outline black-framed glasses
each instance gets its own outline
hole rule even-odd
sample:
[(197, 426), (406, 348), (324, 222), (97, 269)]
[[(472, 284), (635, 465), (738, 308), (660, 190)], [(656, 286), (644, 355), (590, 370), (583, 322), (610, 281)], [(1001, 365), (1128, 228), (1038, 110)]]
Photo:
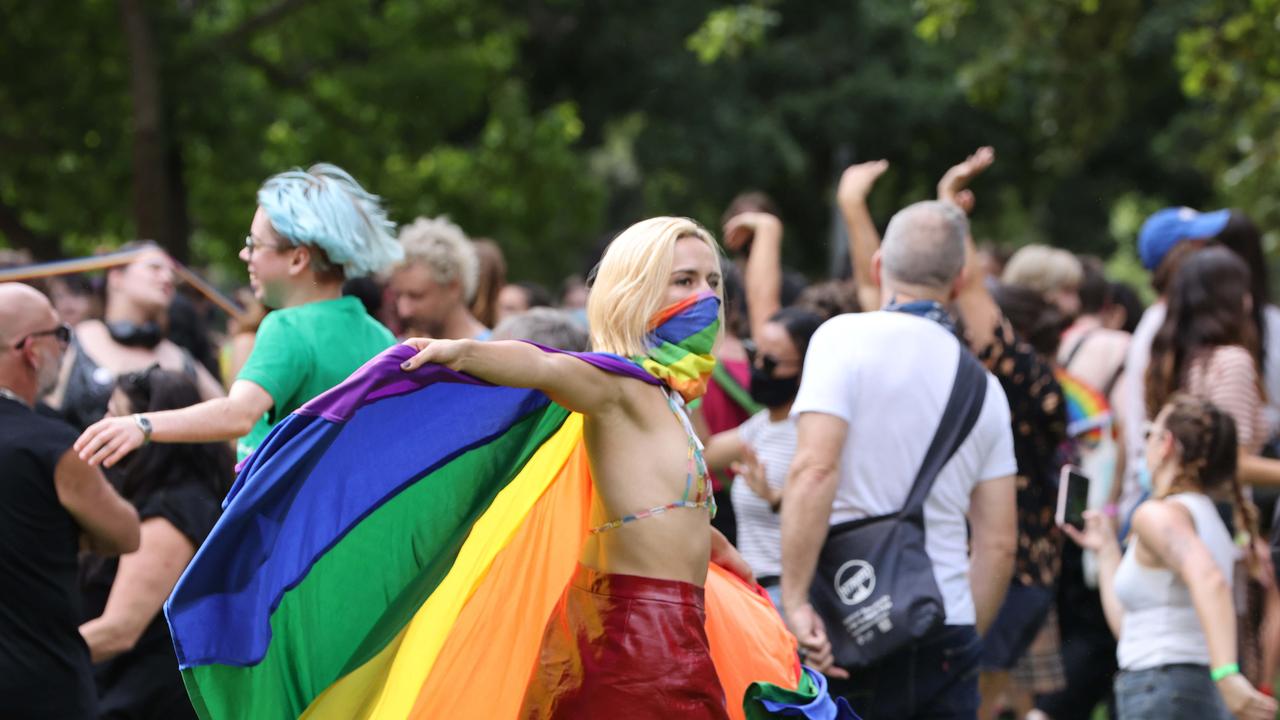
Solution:
[(15, 350), (21, 350), (30, 339), (48, 335), (52, 335), (64, 347), (69, 344), (72, 333), (72, 329), (67, 323), (61, 323), (51, 329), (29, 333), (11, 347)]
[(245, 236), (244, 246), (247, 250), (251, 259), (256, 249), (269, 249), (278, 250), (287, 249), (287, 246), (266, 243), (256, 239), (252, 234)]

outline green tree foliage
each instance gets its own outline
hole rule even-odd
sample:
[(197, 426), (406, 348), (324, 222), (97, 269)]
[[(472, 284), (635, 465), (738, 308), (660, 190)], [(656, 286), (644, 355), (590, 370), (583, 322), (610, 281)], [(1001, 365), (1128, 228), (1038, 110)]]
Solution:
[[(351, 2), (245, 1), (140, 2), (97, 0), (39, 3), (4, 0), (0, 62), (5, 63), (0, 138), (6, 161), (0, 167), (0, 229), (8, 240), (49, 257), (141, 235), (155, 237), (182, 257), (191, 249), (197, 261), (231, 261), (253, 213), (255, 188), (271, 173), (323, 160), (339, 164), (388, 201), (394, 217), (404, 222), (419, 214), (448, 213), (472, 234), (496, 237), (513, 259), (548, 280), (577, 267), (575, 256), (597, 226), (604, 196), (585, 174), (586, 160), (575, 147), (583, 128), (572, 100), (533, 107), (516, 72), (524, 24), (495, 3), (461, 0)], [(144, 137), (139, 127), (141, 55), (155, 59), (157, 130)], [(138, 196), (131, 208), (129, 188), (147, 187), (147, 178), (159, 177), (168, 196)], [(147, 225), (147, 210), (159, 204), (177, 221)], [(138, 154), (143, 142), (157, 146), (151, 162)], [(141, 23), (145, 36), (130, 33), (130, 22)]]
[(853, 161), (884, 157), (893, 164), (871, 201), (880, 221), (906, 202), (930, 197), (940, 172), (980, 144), (995, 144), (1000, 161), (978, 185), (977, 237), (1007, 244), (1038, 240), (1105, 256), (1132, 243), (1135, 217), (1164, 204), (1241, 206), (1270, 230), (1280, 219), (1280, 204), (1269, 191), (1280, 146), (1280, 45), (1276, 0), (1045, 0), (1029, 3), (929, 0), (815, 4), (804, 0), (644, 2), (573, 0), (516, 3), (487, 0), (0, 0), (0, 150), (0, 236), (50, 258), (146, 234), (199, 262), (231, 263), (252, 211), (254, 190), (269, 173), (322, 160), (339, 163), (387, 199), (396, 220), (447, 212), (472, 235), (495, 237), (508, 253), (513, 278), (551, 281), (589, 266), (592, 246), (643, 215), (685, 213), (715, 228), (725, 204), (739, 191), (761, 188), (778, 199), (787, 227), (787, 263), (818, 273), (832, 257), (832, 191), (841, 168)]

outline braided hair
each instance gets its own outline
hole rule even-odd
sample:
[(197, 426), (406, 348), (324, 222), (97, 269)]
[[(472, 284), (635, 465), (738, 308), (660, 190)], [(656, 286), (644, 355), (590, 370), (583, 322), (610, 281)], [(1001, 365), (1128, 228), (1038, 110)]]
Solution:
[[(1230, 490), (1236, 530), (1247, 534), (1249, 549), (1258, 535), (1258, 516), (1256, 507), (1245, 497), (1237, 473), (1239, 451), (1235, 423), (1232, 417), (1211, 402), (1185, 394), (1175, 394), (1166, 406), (1165, 428), (1174, 437), (1181, 462), (1181, 470), (1169, 491), (1177, 489), (1200, 491), (1210, 495), (1220, 493), (1224, 487)], [(1257, 559), (1251, 551), (1245, 555), (1252, 572)]]

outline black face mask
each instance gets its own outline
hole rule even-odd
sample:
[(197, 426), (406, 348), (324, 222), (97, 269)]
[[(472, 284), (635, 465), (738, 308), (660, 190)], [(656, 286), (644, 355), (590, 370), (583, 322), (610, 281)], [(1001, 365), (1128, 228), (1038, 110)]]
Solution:
[(751, 369), (750, 392), (752, 399), (764, 406), (772, 408), (781, 406), (793, 401), (798, 392), (799, 384), (799, 376), (784, 378), (774, 378), (769, 374), (772, 369), (758, 368), (753, 365)]

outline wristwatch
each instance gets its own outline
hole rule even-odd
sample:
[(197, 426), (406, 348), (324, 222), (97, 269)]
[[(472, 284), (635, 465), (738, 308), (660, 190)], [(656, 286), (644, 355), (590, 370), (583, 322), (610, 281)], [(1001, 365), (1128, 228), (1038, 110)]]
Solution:
[(144, 438), (143, 443), (144, 445), (150, 442), (153, 428), (149, 419), (140, 414), (134, 414), (132, 417), (135, 424), (142, 431)]

